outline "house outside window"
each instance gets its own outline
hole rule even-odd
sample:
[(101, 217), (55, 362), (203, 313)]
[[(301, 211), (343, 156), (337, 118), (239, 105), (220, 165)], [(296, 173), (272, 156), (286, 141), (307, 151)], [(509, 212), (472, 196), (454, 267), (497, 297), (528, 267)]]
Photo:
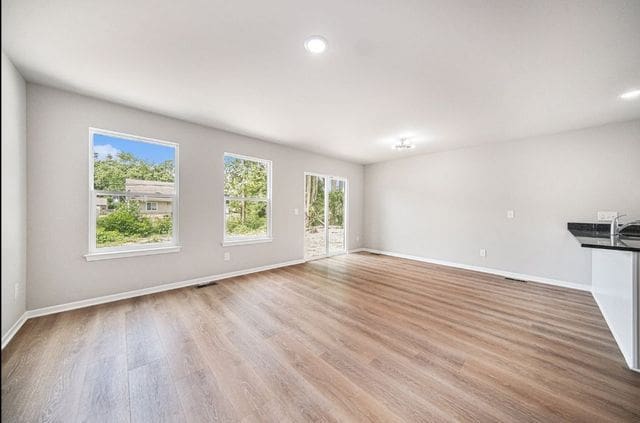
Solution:
[(161, 252), (172, 252), (178, 250), (178, 145), (174, 143), (91, 128), (90, 133), (90, 177), (89, 186), (91, 206), (89, 234), (89, 249), (88, 260), (133, 255)]

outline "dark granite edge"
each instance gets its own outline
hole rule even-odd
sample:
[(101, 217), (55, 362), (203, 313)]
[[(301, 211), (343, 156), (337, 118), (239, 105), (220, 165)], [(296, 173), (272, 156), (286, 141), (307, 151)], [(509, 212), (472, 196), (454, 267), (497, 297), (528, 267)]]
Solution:
[(578, 240), (583, 248), (604, 249), (608, 250), (623, 251), (636, 252), (640, 252), (640, 248), (631, 246), (615, 245), (607, 245), (591, 243), (582, 241), (579, 238)]
[(569, 231), (592, 232), (608, 232), (610, 229), (610, 223), (586, 223), (570, 222), (566, 224)]
[[(566, 225), (568, 230), (576, 239), (580, 243), (581, 247), (588, 248), (635, 252), (640, 252), (640, 225), (634, 225), (627, 228), (621, 232), (621, 236), (613, 238), (610, 237), (610, 223), (582, 223), (570, 222)], [(597, 241), (610, 238), (612, 244), (608, 245)], [(630, 242), (635, 245), (627, 245), (626, 242)], [(633, 239), (628, 237), (633, 235)]]
[[(570, 222), (566, 224), (568, 230), (573, 233), (575, 231), (585, 235), (581, 236), (590, 236), (586, 233), (594, 234), (597, 237), (603, 234), (609, 236), (611, 223), (586, 223)], [(640, 225), (631, 225), (623, 230), (621, 233), (623, 235), (635, 235), (640, 236)]]

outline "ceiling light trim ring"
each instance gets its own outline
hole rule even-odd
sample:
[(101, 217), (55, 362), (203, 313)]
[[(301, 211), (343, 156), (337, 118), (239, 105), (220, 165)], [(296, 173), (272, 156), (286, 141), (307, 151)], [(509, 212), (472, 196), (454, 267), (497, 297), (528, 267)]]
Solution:
[(312, 35), (305, 40), (304, 44), (305, 50), (312, 54), (320, 54), (326, 51), (328, 44), (327, 40), (323, 36), (317, 35)]

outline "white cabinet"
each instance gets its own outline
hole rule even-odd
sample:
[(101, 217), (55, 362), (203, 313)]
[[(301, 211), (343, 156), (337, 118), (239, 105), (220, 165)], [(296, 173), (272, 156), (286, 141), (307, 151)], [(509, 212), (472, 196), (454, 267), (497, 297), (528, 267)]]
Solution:
[(640, 253), (627, 251), (619, 251), (603, 249), (592, 249), (592, 289), (593, 295), (621, 351), (629, 367), (640, 372), (640, 330), (639, 325), (640, 309), (639, 305), (640, 301), (639, 259)]

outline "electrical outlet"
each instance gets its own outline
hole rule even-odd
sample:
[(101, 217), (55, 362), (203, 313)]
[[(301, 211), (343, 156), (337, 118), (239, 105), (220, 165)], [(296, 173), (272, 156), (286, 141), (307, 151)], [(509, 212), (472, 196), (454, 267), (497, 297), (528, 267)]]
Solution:
[(605, 221), (609, 222), (613, 220), (614, 218), (618, 217), (618, 212), (616, 211), (598, 211), (597, 214), (597, 220), (600, 221)]
[(224, 255), (224, 261), (230, 261), (231, 257), (229, 252), (225, 252)]
[(19, 283), (15, 283), (14, 288), (14, 299), (17, 300), (20, 294), (20, 285)]
[(480, 256), (482, 257), (486, 257), (487, 252), (486, 249), (480, 249)]
[(359, 242), (360, 240), (360, 236), (356, 236), (356, 241)]
[(509, 219), (513, 219), (515, 217), (515, 213), (514, 210), (507, 210), (507, 218)]

